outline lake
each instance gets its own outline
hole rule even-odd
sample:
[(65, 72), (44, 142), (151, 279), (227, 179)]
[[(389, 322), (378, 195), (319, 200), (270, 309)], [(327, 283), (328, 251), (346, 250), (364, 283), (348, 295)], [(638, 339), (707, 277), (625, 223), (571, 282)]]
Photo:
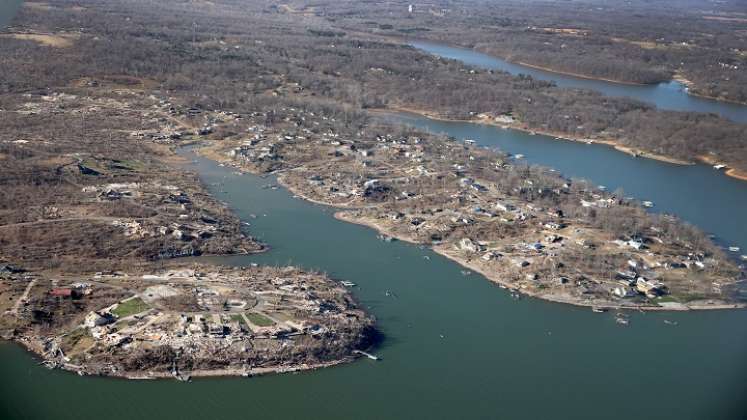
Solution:
[[(37, 360), (14, 344), (0, 343), (0, 419), (122, 419), (145, 418), (172, 419), (372, 419), (395, 418), (426, 419), (532, 419), (545, 418), (600, 419), (741, 419), (746, 411), (747, 345), (747, 311), (631, 314), (631, 326), (615, 325), (613, 313), (597, 314), (587, 309), (529, 299), (515, 300), (479, 275), (463, 275), (461, 267), (428, 250), (399, 242), (387, 243), (376, 239), (375, 231), (333, 219), (331, 209), (295, 199), (286, 191), (261, 188), (271, 180), (237, 173), (184, 151), (195, 162), (190, 166), (217, 197), (224, 201), (244, 220), (251, 223), (250, 232), (273, 247), (263, 255), (211, 259), (228, 264), (294, 264), (327, 272), (333, 277), (358, 283), (354, 291), (361, 304), (376, 316), (385, 341), (373, 351), (384, 359), (380, 363), (364, 359), (348, 365), (306, 373), (249, 378), (214, 378), (185, 383), (173, 381), (137, 381), (84, 377), (40, 367)], [(577, 145), (513, 132), (502, 133), (481, 125), (438, 125), (401, 114), (402, 121), (428, 128), (526, 154), (531, 162), (551, 164), (568, 174), (590, 177), (611, 187), (622, 185), (634, 195), (656, 201), (659, 209), (699, 208), (711, 218), (733, 218), (744, 201), (713, 201), (712, 212), (693, 191), (725, 188), (729, 179), (716, 176), (705, 167), (679, 167), (633, 158), (596, 146)], [(677, 174), (670, 189), (691, 185), (689, 196), (674, 194), (668, 199), (665, 183), (646, 189), (652, 175)], [(707, 228), (728, 237), (728, 226), (745, 228), (743, 223), (724, 221)], [(642, 171), (638, 177), (626, 174), (632, 170)], [(732, 238), (743, 243), (744, 232)], [(735, 183), (733, 192), (744, 194)]]
[(714, 113), (736, 122), (747, 123), (747, 106), (699, 97), (688, 94), (685, 86), (677, 81), (673, 81), (651, 85), (633, 85), (576, 77), (537, 69), (513, 63), (469, 49), (453, 47), (431, 42), (417, 41), (410, 41), (409, 45), (427, 52), (441, 57), (459, 60), (472, 66), (496, 70), (501, 70), (515, 75), (520, 74), (526, 74), (541, 80), (554, 81), (559, 87), (588, 89), (597, 91), (609, 96), (627, 97), (650, 103), (663, 110), (688, 111), (710, 113)]
[(9, 25), (23, 1), (21, 0), (2, 0), (0, 3), (0, 29), (2, 29)]
[(306, 418), (345, 419), (420, 418), (424, 419), (561, 418), (588, 419), (668, 418), (687, 419), (738, 419), (744, 411), (745, 379), (747, 375), (747, 311), (715, 311), (680, 313), (632, 313), (630, 327), (616, 325), (613, 313), (598, 314), (582, 308), (530, 299), (515, 300), (479, 275), (462, 275), (461, 267), (428, 250), (400, 242), (389, 243), (378, 240), (373, 230), (335, 220), (330, 209), (293, 198), (287, 191), (261, 188), (271, 180), (238, 173), (197, 157), (192, 168), (200, 173), (202, 180), (244, 220), (251, 223), (250, 231), (273, 247), (269, 253), (249, 257), (215, 258), (219, 262), (245, 266), (251, 262), (266, 264), (293, 264), (326, 271), (333, 277), (358, 283), (354, 291), (361, 304), (375, 315), (385, 341), (373, 351), (384, 359), (380, 363), (364, 359), (349, 365), (300, 374), (245, 378), (204, 379), (188, 383), (172, 381), (137, 382), (106, 378), (92, 378), (40, 368), (28, 353), (11, 344), (0, 344), (0, 418), (100, 419), (104, 412), (108, 419), (155, 418), (167, 419)]

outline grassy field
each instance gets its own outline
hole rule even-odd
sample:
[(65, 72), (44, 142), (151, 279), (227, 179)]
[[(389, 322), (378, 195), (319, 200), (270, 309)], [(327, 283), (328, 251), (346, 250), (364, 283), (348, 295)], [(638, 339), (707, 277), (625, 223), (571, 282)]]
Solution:
[(250, 322), (257, 326), (262, 327), (266, 327), (274, 325), (274, 322), (270, 319), (260, 314), (256, 313), (247, 313), (246, 315)]
[(242, 315), (238, 314), (231, 315), (231, 320), (239, 322), (240, 324), (244, 326), (248, 326), (246, 321)]
[(140, 313), (150, 308), (149, 306), (139, 298), (134, 298), (127, 301), (120, 303), (116, 308), (112, 310), (112, 314), (120, 318), (121, 318)]
[(70, 355), (86, 349), (93, 344), (93, 339), (85, 328), (77, 328), (64, 336), (61, 343), (61, 348)]

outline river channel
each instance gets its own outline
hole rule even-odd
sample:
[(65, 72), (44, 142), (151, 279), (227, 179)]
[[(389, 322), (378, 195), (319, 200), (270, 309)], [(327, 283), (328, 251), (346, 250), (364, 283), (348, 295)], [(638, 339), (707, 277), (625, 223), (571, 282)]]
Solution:
[(688, 94), (686, 87), (681, 82), (673, 81), (649, 85), (632, 85), (577, 77), (541, 70), (518, 64), (513, 63), (469, 49), (453, 47), (437, 43), (421, 41), (410, 41), (411, 46), (441, 57), (459, 60), (473, 66), (496, 70), (501, 70), (515, 75), (520, 74), (525, 74), (541, 80), (554, 81), (559, 87), (577, 88), (593, 90), (609, 96), (628, 97), (653, 104), (663, 110), (688, 111), (710, 113), (714, 113), (736, 122), (747, 123), (747, 106), (704, 98)]

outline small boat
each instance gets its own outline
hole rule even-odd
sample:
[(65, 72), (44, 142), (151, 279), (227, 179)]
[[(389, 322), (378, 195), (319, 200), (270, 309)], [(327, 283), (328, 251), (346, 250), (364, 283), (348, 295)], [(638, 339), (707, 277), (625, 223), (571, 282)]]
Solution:
[(736, 246), (732, 246), (728, 248), (729, 251), (734, 252), (738, 252), (740, 251), (740, 247)]
[(516, 159), (520, 159), (524, 158), (524, 155), (522, 154), (517, 154), (513, 157)]
[(464, 142), (468, 144), (475, 144), (476, 142), (475, 140), (471, 139), (465, 139)]
[(461, 270), (461, 274), (464, 276), (467, 276), (471, 274), (471, 271), (467, 270)]
[(717, 164), (713, 166), (714, 169), (719, 170), (726, 168), (726, 165), (724, 164)]
[(745, 261), (747, 261), (747, 255), (741, 255), (740, 258)]
[(617, 313), (615, 319), (616, 323), (622, 325), (629, 325), (629, 321), (628, 316), (622, 313)]
[(650, 201), (644, 201), (643, 200), (642, 205), (647, 208), (651, 208), (654, 207), (654, 203)]
[(596, 307), (592, 307), (592, 311), (596, 313), (603, 313), (607, 312), (607, 309), (605, 308)]
[(678, 324), (679, 323), (675, 321), (665, 320), (664, 319), (664, 323), (668, 325), (677, 326)]
[(601, 191), (606, 191), (607, 189), (607, 187), (603, 185), (599, 185), (598, 188)]
[(356, 284), (352, 282), (348, 281), (342, 281), (340, 282), (343, 286), (348, 287), (354, 287)]

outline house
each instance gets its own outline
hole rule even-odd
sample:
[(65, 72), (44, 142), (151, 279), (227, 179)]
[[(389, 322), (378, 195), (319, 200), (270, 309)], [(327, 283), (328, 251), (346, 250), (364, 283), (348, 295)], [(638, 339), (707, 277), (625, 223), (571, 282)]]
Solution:
[(522, 268), (530, 265), (530, 262), (526, 260), (522, 260), (518, 259), (520, 260), (515, 260), (514, 263), (517, 267)]
[(485, 192), (489, 190), (481, 184), (474, 183), (470, 185), (471, 186), (469, 187), (478, 192)]
[(612, 294), (620, 298), (627, 298), (635, 296), (635, 294), (631, 288), (627, 287), (617, 287), (612, 290)]
[(562, 210), (556, 208), (552, 208), (548, 210), (547, 214), (552, 217), (563, 218), (564, 216), (564, 214)]
[(469, 238), (464, 238), (459, 241), (458, 248), (464, 251), (471, 252), (478, 252), (482, 250), (482, 246), (474, 242)]
[(539, 252), (540, 251), (545, 247), (540, 243), (538, 242), (535, 243), (527, 244), (527, 249)]
[(393, 211), (388, 214), (388, 217), (392, 220), (398, 220), (405, 216), (404, 215), (403, 213), (397, 211)]
[(506, 212), (510, 212), (516, 210), (516, 208), (514, 205), (507, 203), (497, 202), (494, 207), (498, 210)]
[(84, 325), (89, 328), (93, 328), (109, 324), (114, 322), (114, 318), (111, 313), (104, 312), (100, 312), (92, 311), (85, 317), (84, 321)]
[(67, 298), (71, 298), (75, 299), (81, 297), (78, 291), (74, 289), (70, 288), (55, 288), (50, 291), (51, 295), (55, 297)]
[(544, 227), (548, 229), (555, 230), (559, 230), (565, 227), (565, 225), (561, 223), (551, 222), (549, 222), (544, 224)]
[(635, 287), (637, 291), (644, 294), (648, 297), (656, 297), (665, 293), (664, 289), (664, 285), (660, 282), (653, 280), (648, 280), (642, 277), (636, 279)]
[(471, 185), (474, 183), (474, 179), (473, 178), (465, 177), (466, 178), (461, 178), (460, 181), (459, 180), (461, 186), (466, 187)]
[(549, 244), (550, 244), (562, 241), (563, 239), (563, 237), (553, 234), (546, 237), (545, 236), (545, 241)]
[(208, 333), (212, 336), (218, 338), (222, 338), (230, 332), (228, 327), (222, 324), (216, 323), (211, 321), (208, 325)]

